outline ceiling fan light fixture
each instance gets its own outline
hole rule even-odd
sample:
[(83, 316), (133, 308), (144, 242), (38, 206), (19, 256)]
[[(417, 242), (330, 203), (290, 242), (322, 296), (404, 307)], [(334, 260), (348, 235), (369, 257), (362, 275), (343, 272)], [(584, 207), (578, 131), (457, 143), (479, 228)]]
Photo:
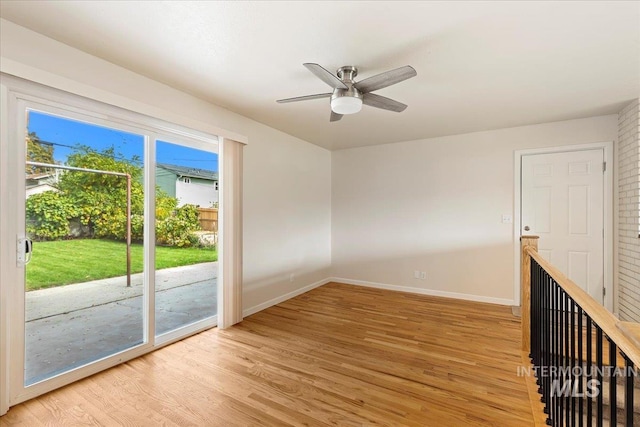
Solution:
[(358, 113), (362, 108), (363, 104), (373, 107), (395, 112), (403, 112), (408, 106), (395, 100), (371, 93), (372, 92), (399, 83), (418, 74), (412, 66), (406, 66), (378, 74), (355, 83), (354, 78), (359, 72), (355, 66), (344, 66), (338, 69), (335, 75), (316, 63), (304, 63), (303, 65), (317, 77), (333, 89), (332, 93), (323, 93), (276, 100), (280, 103), (285, 103), (317, 99), (330, 97), (330, 105), (331, 109), (330, 122), (340, 121), (343, 116)]
[(331, 110), (335, 113), (345, 115), (358, 113), (362, 108), (363, 102), (361, 98), (357, 97), (349, 96), (339, 96), (341, 97), (336, 97), (331, 100)]

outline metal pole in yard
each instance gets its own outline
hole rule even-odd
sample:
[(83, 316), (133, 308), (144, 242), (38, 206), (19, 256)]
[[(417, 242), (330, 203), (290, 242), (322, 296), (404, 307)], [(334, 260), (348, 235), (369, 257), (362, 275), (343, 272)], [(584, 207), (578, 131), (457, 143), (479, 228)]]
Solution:
[(131, 175), (126, 173), (100, 170), (74, 167), (63, 165), (26, 161), (26, 164), (31, 166), (42, 167), (66, 170), (107, 175), (118, 176), (127, 178), (127, 217), (126, 221), (127, 227), (126, 237), (127, 277), (127, 287), (131, 287)]

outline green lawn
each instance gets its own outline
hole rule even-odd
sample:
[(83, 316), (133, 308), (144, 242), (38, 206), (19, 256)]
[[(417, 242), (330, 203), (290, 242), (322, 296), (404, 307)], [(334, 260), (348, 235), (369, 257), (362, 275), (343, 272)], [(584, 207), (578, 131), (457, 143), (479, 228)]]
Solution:
[[(106, 240), (90, 239), (68, 240), (44, 242), (33, 242), (33, 257), (26, 270), (27, 290), (32, 290), (113, 277), (126, 275), (126, 243)], [(161, 269), (199, 263), (217, 261), (217, 251), (212, 248), (185, 248), (165, 247), (157, 246), (156, 251), (156, 269)], [(132, 273), (142, 272), (143, 262), (142, 244), (134, 244), (131, 249), (132, 259)]]

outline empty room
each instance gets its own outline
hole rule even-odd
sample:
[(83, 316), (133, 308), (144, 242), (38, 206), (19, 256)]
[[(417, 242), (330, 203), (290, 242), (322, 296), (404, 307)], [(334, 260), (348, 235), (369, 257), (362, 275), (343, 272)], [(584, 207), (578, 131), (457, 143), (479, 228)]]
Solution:
[(513, 1), (0, 1), (0, 426), (327, 426), (640, 426), (640, 1), (517, 2)]

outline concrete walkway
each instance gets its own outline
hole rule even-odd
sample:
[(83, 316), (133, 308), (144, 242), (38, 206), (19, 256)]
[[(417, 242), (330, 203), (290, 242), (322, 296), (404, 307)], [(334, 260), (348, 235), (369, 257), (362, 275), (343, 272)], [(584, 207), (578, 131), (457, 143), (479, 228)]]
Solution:
[[(34, 291), (26, 292), (26, 371), (27, 385), (45, 378), (142, 343), (143, 339), (143, 274), (132, 275), (132, 287), (126, 287), (126, 277), (119, 277)], [(217, 279), (218, 263), (214, 262), (160, 270), (156, 271), (156, 334), (160, 334), (211, 316), (216, 314)]]

